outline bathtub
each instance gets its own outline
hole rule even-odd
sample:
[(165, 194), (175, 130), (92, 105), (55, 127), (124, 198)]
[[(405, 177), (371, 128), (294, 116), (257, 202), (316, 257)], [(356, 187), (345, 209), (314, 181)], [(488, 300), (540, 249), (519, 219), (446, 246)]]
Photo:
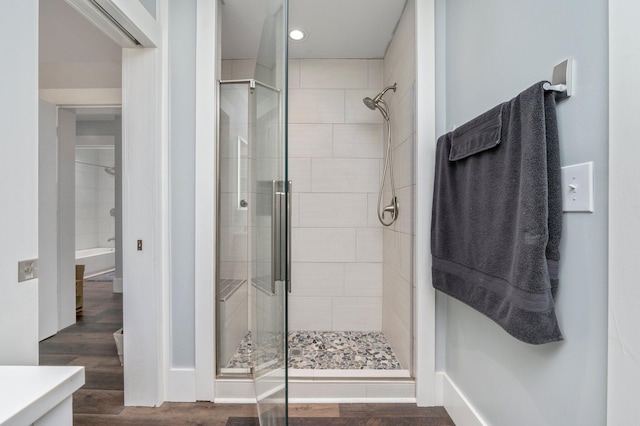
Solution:
[(89, 277), (113, 270), (115, 269), (115, 248), (90, 248), (92, 249), (77, 250), (75, 253), (75, 265), (85, 265), (84, 277)]

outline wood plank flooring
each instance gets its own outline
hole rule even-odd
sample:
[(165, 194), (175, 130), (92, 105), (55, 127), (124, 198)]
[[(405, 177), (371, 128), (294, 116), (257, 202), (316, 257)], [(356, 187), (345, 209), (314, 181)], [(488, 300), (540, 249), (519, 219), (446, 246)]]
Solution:
[[(124, 393), (123, 369), (120, 365), (112, 333), (122, 327), (122, 295), (112, 293), (112, 282), (84, 282), (84, 308), (76, 324), (63, 330), (56, 335), (40, 343), (40, 365), (85, 365), (86, 384), (73, 395), (74, 425), (159, 425), (258, 426), (255, 404), (216, 404), (204, 402), (188, 403), (165, 403), (156, 408), (138, 407), (123, 407)], [(289, 411), (291, 426), (453, 426), (453, 422), (442, 407), (419, 408), (412, 404), (291, 404)]]

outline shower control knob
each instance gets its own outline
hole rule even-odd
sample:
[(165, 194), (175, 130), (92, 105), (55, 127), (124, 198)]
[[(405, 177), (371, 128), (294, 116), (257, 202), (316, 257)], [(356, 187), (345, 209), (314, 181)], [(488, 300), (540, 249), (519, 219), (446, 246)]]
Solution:
[(241, 201), (240, 199), (240, 207), (246, 207), (248, 206), (248, 202), (246, 200), (242, 199)]

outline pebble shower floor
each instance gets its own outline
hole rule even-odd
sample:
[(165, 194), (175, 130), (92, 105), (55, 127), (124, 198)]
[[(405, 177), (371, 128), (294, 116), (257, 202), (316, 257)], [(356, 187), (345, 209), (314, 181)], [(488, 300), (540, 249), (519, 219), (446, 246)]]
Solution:
[[(289, 354), (288, 361), (288, 367), (294, 369), (361, 369), (394, 370), (402, 368), (383, 333), (379, 332), (359, 332), (347, 331), (343, 332), (291, 331), (288, 335)], [(247, 333), (236, 352), (225, 368), (250, 368), (249, 357), (251, 349), (251, 335)]]

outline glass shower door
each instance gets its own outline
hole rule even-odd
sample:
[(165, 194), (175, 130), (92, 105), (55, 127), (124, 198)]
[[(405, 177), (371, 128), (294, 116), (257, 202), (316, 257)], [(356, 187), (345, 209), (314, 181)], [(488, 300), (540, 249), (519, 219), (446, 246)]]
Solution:
[(250, 225), (251, 289), (251, 354), (252, 372), (255, 388), (260, 425), (287, 425), (287, 298), (289, 270), (289, 237), (290, 187), (287, 183), (286, 105), (287, 99), (286, 83), (287, 79), (286, 59), (287, 39), (287, 0), (265, 0), (266, 10), (255, 73), (255, 79), (250, 83), (249, 118), (249, 187), (255, 208), (251, 209)]
[(281, 118), (280, 103), (281, 92), (257, 83), (252, 95), (254, 114), (250, 115), (253, 145), (251, 174), (251, 183), (255, 191), (254, 223), (251, 243), (253, 251), (252, 292), (252, 370), (261, 425), (286, 425), (287, 403), (287, 314), (287, 228), (288, 210), (286, 176), (286, 159), (284, 155), (282, 128), (279, 122)]

